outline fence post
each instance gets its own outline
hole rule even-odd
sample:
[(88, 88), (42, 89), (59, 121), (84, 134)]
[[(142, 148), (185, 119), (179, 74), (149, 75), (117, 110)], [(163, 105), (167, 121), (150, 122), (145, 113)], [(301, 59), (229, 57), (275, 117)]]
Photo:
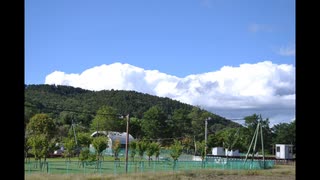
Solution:
[(86, 175), (86, 166), (84, 162), (82, 165), (84, 169), (84, 175)]
[(69, 162), (67, 162), (67, 174), (69, 174)]
[(117, 167), (116, 169), (117, 166), (115, 162), (114, 165), (114, 175), (117, 175)]

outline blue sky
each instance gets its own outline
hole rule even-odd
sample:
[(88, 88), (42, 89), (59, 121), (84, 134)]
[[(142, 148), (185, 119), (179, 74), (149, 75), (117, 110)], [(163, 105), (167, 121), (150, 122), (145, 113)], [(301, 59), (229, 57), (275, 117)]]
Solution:
[[(93, 0), (26, 0), (25, 5), (25, 84), (58, 84), (71, 85), (94, 90), (109, 89), (130, 89), (168, 97), (196, 105), (218, 108), (214, 103), (189, 100), (183, 97), (183, 92), (204, 99), (209, 99), (205, 96), (201, 96), (201, 92), (219, 87), (219, 92), (212, 94), (212, 98), (223, 97), (221, 101), (231, 98), (243, 103), (229, 103), (228, 107), (235, 108), (234, 104), (240, 108), (245, 107), (244, 98), (256, 96), (258, 91), (272, 87), (269, 91), (259, 94), (259, 100), (250, 100), (250, 107), (259, 104), (257, 108), (272, 107), (284, 104), (281, 108), (288, 108), (292, 111), (295, 107), (295, 0)], [(243, 89), (241, 84), (228, 86), (217, 80), (217, 74), (228, 74), (224, 67), (237, 68), (236, 72), (242, 73), (241, 68), (246, 64), (253, 68), (264, 67), (270, 70), (260, 78), (266, 78), (266, 82), (263, 86), (257, 82), (256, 89)], [(159, 74), (148, 75), (148, 77), (157, 76), (159, 80), (151, 82), (150, 78), (144, 82), (137, 81), (138, 74), (119, 75), (100, 86), (87, 84), (91, 79), (85, 76), (86, 72), (95, 70), (103, 73), (101, 69), (137, 72), (143, 78), (148, 79), (140, 74), (156, 70)], [(198, 79), (191, 76), (202, 77), (202, 90), (198, 92), (192, 90), (199, 90), (193, 80)], [(163, 91), (173, 86), (181, 88), (188, 85), (189, 89), (182, 91), (173, 88), (171, 92)], [(276, 100), (270, 103), (261, 100), (270, 95)], [(291, 95), (289, 103), (288, 96), (282, 96), (284, 92), (290, 92), (284, 95)], [(232, 92), (226, 91), (226, 87), (232, 87)], [(275, 77), (281, 77), (279, 81), (271, 80)], [(209, 72), (215, 75), (204, 78)], [(281, 90), (281, 98), (277, 99), (278, 95)], [(128, 82), (134, 85), (127, 87)], [(97, 84), (102, 83), (95, 78)], [(283, 66), (290, 66), (289, 70)], [(148, 88), (137, 87), (142, 86), (148, 86)], [(235, 74), (233, 79), (240, 75)], [(246, 82), (250, 80), (240, 79)], [(242, 78), (252, 77), (249, 75)]]

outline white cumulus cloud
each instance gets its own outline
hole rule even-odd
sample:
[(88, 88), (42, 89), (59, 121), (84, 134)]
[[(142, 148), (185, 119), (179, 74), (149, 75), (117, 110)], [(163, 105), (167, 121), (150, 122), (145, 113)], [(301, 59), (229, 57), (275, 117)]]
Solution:
[(242, 64), (238, 67), (224, 66), (219, 71), (206, 72), (202, 74), (194, 74), (181, 78), (163, 73), (156, 70), (146, 70), (132, 65), (119, 63), (97, 66), (86, 70), (79, 74), (69, 74), (59, 71), (55, 71), (48, 75), (45, 80), (45, 84), (67, 85), (95, 91), (104, 90), (132, 90), (144, 93), (175, 99), (185, 103), (211, 108), (274, 108), (295, 108), (295, 66), (286, 64), (275, 64), (270, 61), (265, 61), (254, 64)]

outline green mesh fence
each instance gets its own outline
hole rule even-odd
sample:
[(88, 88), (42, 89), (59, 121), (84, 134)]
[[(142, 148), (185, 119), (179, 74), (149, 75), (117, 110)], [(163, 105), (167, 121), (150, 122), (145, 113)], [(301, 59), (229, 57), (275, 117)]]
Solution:
[[(128, 173), (160, 172), (163, 171), (184, 171), (200, 169), (214, 169), (237, 170), (258, 169), (262, 169), (271, 168), (275, 165), (273, 160), (253, 160), (249, 159), (246, 161), (243, 159), (209, 158), (205, 161), (182, 161), (179, 157), (179, 160), (175, 162), (171, 160), (166, 160), (138, 161), (128, 161)], [(71, 161), (65, 161), (54, 161), (50, 162), (42, 163), (31, 161), (25, 163), (25, 174), (39, 173), (60, 174), (112, 174), (116, 175), (125, 173), (126, 165), (124, 161), (101, 161), (99, 162), (95, 161), (91, 162)]]

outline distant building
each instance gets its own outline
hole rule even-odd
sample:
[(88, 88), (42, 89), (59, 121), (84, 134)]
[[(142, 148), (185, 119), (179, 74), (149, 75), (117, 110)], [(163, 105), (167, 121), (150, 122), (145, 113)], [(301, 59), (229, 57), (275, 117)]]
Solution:
[(225, 155), (228, 156), (240, 156), (239, 150), (234, 150), (228, 151), (228, 149), (225, 149)]
[(276, 147), (276, 158), (279, 159), (293, 159), (293, 145), (285, 144), (276, 144), (275, 149)]
[(212, 155), (220, 156), (224, 156), (225, 155), (224, 148), (222, 147), (216, 147), (212, 148)]
[[(126, 144), (126, 139), (127, 133), (125, 132), (119, 133), (121, 132), (107, 131), (95, 131), (95, 132), (91, 134), (91, 137), (101, 136), (106, 136), (108, 139), (108, 147), (106, 149), (106, 153), (108, 154), (112, 154), (112, 146), (115, 141), (118, 140), (120, 141), (120, 148), (123, 149), (125, 148)], [(132, 135), (129, 134), (129, 143), (135, 140)], [(92, 148), (91, 144), (90, 147)]]

